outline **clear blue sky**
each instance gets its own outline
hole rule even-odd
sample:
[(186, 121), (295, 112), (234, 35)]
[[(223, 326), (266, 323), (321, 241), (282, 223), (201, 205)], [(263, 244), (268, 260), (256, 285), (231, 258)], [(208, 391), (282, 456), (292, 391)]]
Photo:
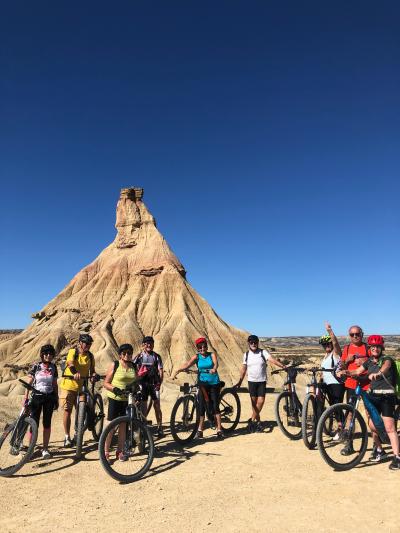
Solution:
[(265, 336), (322, 334), (324, 319), (329, 319), (340, 334), (352, 323), (360, 323), (367, 332), (399, 333), (400, 125), (400, 3), (396, 1), (309, 2), (229, 1), (162, 1), (142, 2), (43, 2), (22, 1), (3, 4), (0, 25), (0, 147), (1, 199), (0, 328), (25, 327), (31, 314), (57, 294), (82, 267), (90, 262), (114, 239), (115, 207), (121, 186), (144, 186), (146, 203), (156, 219), (159, 228), (188, 271), (188, 280), (227, 322)]

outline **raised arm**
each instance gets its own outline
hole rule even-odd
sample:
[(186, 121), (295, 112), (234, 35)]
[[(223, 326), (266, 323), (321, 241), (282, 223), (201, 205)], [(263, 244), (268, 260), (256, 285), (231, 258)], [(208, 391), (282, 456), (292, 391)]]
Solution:
[(342, 353), (341, 347), (335, 334), (333, 331), (331, 324), (329, 322), (325, 322), (325, 328), (327, 332), (331, 338), (333, 347), (334, 354), (340, 357)]

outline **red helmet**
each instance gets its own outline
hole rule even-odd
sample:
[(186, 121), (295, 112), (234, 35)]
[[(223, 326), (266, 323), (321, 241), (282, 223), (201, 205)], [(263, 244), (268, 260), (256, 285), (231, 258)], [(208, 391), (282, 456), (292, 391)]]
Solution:
[(207, 344), (207, 340), (203, 337), (201, 337), (195, 340), (196, 347), (197, 346), (200, 344), (205, 343)]
[(384, 347), (384, 340), (382, 336), (380, 335), (370, 335), (368, 338), (367, 342), (369, 346), (380, 346)]

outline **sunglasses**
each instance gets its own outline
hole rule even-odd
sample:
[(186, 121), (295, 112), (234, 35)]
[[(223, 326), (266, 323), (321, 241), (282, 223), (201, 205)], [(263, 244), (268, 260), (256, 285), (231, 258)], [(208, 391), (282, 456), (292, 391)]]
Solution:
[(41, 355), (46, 356), (50, 356), (54, 357), (54, 354), (51, 352), (46, 352)]
[(133, 352), (127, 351), (123, 351), (122, 350), (121, 355), (127, 355), (132, 356), (133, 354)]
[(352, 337), (360, 337), (363, 335), (360, 333), (350, 333), (349, 336)]
[(258, 341), (249, 341), (249, 344), (258, 345)]

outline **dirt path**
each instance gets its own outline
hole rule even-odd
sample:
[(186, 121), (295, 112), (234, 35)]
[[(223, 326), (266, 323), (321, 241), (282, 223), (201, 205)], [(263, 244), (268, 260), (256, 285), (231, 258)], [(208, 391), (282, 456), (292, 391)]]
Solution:
[[(157, 444), (158, 454), (148, 475), (138, 482), (122, 486), (106, 475), (99, 462), (95, 444), (89, 441), (85, 459), (76, 464), (72, 450), (61, 449), (62, 437), (61, 417), (58, 413), (54, 418), (53, 458), (47, 462), (36, 458), (11, 479), (0, 478), (1, 503), (0, 528), (1, 533), (23, 531), (48, 533), (57, 530), (90, 532), (121, 531), (139, 529), (143, 532), (166, 531), (198, 532), (216, 530), (232, 532), (281, 531), (330, 532), (351, 530), (396, 532), (400, 531), (400, 472), (389, 472), (388, 464), (368, 465), (364, 463), (350, 472), (340, 473), (332, 471), (322, 460), (318, 451), (308, 451), (302, 442), (289, 442), (276, 427), (261, 434), (246, 434), (243, 422), (235, 435), (219, 442), (208, 429), (204, 441), (182, 450), (175, 446), (169, 434)], [(272, 421), (274, 395), (268, 395), (264, 419)], [(242, 394), (243, 420), (248, 416), (248, 397)], [(172, 403), (163, 403), (167, 420)]]

